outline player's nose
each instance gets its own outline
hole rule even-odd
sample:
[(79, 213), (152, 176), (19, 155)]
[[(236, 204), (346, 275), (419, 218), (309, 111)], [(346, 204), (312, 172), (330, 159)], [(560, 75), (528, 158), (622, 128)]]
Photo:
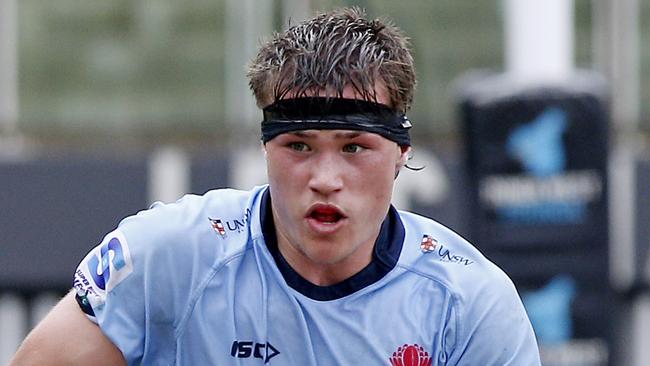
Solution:
[(337, 153), (324, 152), (319, 154), (310, 168), (310, 177), (308, 185), (311, 190), (321, 194), (326, 195), (339, 191), (343, 188), (344, 163)]

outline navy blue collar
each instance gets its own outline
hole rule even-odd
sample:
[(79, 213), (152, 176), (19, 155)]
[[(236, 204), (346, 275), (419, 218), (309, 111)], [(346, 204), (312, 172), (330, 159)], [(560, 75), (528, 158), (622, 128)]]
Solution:
[(260, 217), (264, 238), (268, 249), (272, 255), (279, 269), (288, 285), (305, 296), (319, 301), (333, 300), (344, 297), (368, 286), (378, 281), (394, 268), (398, 261), (401, 252), (405, 234), (404, 226), (395, 208), (391, 206), (388, 214), (381, 226), (380, 232), (376, 241), (372, 261), (358, 273), (339, 283), (328, 286), (318, 286), (305, 279), (294, 270), (285, 259), (278, 249), (276, 232), (272, 212), (270, 194), (268, 188), (263, 194), (261, 205)]

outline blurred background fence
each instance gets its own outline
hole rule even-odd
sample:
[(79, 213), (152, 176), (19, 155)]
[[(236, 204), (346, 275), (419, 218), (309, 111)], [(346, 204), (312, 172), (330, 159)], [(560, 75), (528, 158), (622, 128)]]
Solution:
[[(567, 303), (549, 318), (536, 314), (558, 326), (555, 332), (541, 329), (544, 366), (648, 365), (650, 359), (650, 298), (647, 285), (650, 278), (650, 154), (647, 149), (650, 123), (650, 0), (563, 0), (570, 28), (565, 36), (572, 76), (580, 71), (597, 79), (595, 115), (579, 122), (569, 118), (568, 125), (584, 131), (599, 123), (598, 132), (578, 133), (563, 150), (581, 149), (584, 142), (594, 141), (604, 161), (593, 161), (603, 185), (596, 208), (601, 218), (580, 229), (583, 235), (548, 235), (548, 227), (538, 223), (538, 232), (547, 232), (528, 248), (524, 239), (519, 249), (504, 252), (498, 239), (490, 240), (478, 228), (490, 227), (493, 216), (480, 217), (479, 178), (493, 178), (491, 169), (471, 155), (478, 145), (492, 141), (484, 135), (471, 136), (477, 126), (467, 107), (507, 136), (512, 132), (501, 117), (490, 115), (491, 107), (501, 107), (497, 89), (486, 88), (491, 100), (476, 103), (474, 88), (485, 90), (485, 82), (509, 73), (512, 32), (521, 31), (508, 25), (514, 1), (427, 0), (190, 0), (179, 2), (159, 0), (83, 2), (68, 0), (0, 0), (0, 365), (5, 363), (28, 331), (69, 287), (76, 262), (125, 216), (147, 207), (154, 200), (172, 201), (185, 193), (202, 193), (213, 188), (228, 186), (246, 189), (264, 182), (264, 163), (259, 148), (259, 115), (245, 81), (245, 66), (262, 39), (318, 10), (353, 5), (365, 8), (371, 16), (388, 16), (411, 37), (419, 82), (410, 119), (414, 122), (415, 164), (428, 167), (422, 172), (403, 172), (395, 193), (396, 205), (429, 215), (472, 239), (478, 247), (513, 275), (532, 313), (536, 298), (552, 304), (551, 292), (557, 289)], [(540, 100), (564, 98), (575, 77), (552, 84)], [(506, 105), (503, 116), (513, 119), (512, 128), (533, 118)], [(512, 101), (538, 91), (535, 82), (518, 91), (508, 90)], [(525, 169), (512, 166), (497, 173), (526, 176)], [(582, 242), (570, 255), (562, 251), (568, 242)], [(536, 25), (541, 33), (550, 33), (558, 23)], [(577, 275), (566, 268), (588, 268), (589, 276)], [(535, 6), (552, 0), (518, 0)], [(551, 227), (559, 233), (572, 223)], [(533, 278), (524, 271), (530, 266), (538, 275)]]

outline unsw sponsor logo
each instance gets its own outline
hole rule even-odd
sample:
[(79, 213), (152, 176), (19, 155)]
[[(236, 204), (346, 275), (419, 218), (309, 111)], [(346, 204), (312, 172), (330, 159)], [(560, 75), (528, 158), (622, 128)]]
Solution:
[(424, 348), (416, 344), (408, 345), (410, 344), (405, 344), (399, 347), (392, 355), (389, 359), (392, 366), (432, 366), (432, 358)]
[(264, 343), (260, 343), (252, 341), (237, 341), (237, 340), (232, 343), (231, 350), (231, 356), (235, 358), (248, 358), (252, 357), (260, 359), (267, 363), (274, 357), (280, 354), (280, 352), (268, 342)]
[(433, 254), (438, 255), (441, 261), (462, 264), (468, 266), (474, 263), (474, 261), (466, 257), (460, 255), (456, 255), (452, 253), (435, 239), (429, 235), (424, 234), (420, 244), (420, 247), (423, 253), (428, 254)]
[(227, 237), (227, 231), (232, 232), (241, 233), (246, 231), (248, 222), (249, 222), (251, 215), (251, 211), (248, 207), (244, 213), (243, 217), (239, 219), (225, 220), (218, 218), (208, 218), (214, 230), (223, 238)]

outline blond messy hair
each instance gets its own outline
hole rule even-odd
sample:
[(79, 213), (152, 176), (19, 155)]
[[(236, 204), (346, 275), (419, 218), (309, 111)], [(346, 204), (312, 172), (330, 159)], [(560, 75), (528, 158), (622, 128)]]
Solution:
[(306, 96), (315, 91), (324, 92), (328, 96), (342, 97), (344, 87), (351, 86), (363, 99), (377, 102), (376, 88), (377, 82), (383, 82), (389, 95), (392, 108), (405, 112), (410, 108), (416, 81), (412, 55), (410, 51), (408, 38), (388, 20), (368, 20), (363, 10), (356, 8), (344, 8), (321, 14), (273, 35), (272, 39), (262, 45), (249, 67), (248, 73), (249, 85), (255, 96), (258, 106), (262, 108), (290, 94), (295, 97)]

